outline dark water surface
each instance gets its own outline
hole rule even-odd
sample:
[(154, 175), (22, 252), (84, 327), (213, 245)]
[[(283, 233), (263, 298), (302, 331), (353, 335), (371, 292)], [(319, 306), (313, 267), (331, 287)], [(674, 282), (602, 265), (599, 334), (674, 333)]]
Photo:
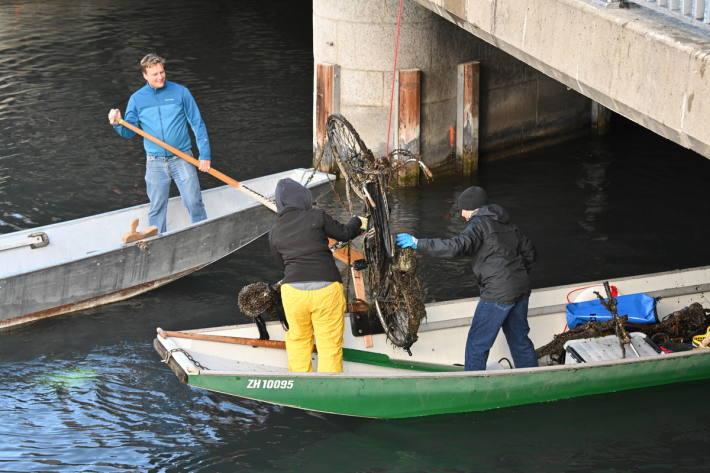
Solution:
[[(235, 305), (235, 293), (246, 283), (278, 280), (263, 238), (232, 256), (175, 283), (130, 300), (26, 326), (0, 335), (0, 472), (89, 471), (322, 472), (627, 472), (706, 471), (709, 381), (472, 414), (397, 421), (372, 421), (309, 413), (212, 394), (181, 385), (152, 349), (155, 328), (184, 329), (244, 322)], [(216, 168), (239, 180), (310, 164), (311, 145), (312, 69), (310, 3), (285, 1), (191, 2), (122, 0), (117, 2), (56, 0), (49, 2), (3, 2), (0, 6), (0, 232), (5, 233), (145, 202), (141, 143), (120, 139), (106, 123), (109, 107), (124, 108), (129, 94), (143, 84), (135, 63), (151, 49), (168, 58), (168, 78), (189, 86), (199, 103), (211, 137)], [(486, 164), (473, 182), (482, 184), (534, 241), (540, 253), (533, 284), (540, 287), (710, 264), (709, 161), (619, 119), (611, 138), (578, 140), (513, 159)], [(449, 214), (456, 194), (471, 182), (444, 179), (424, 188), (397, 192), (392, 215), (398, 230), (421, 236), (447, 236), (459, 231), (463, 222)], [(429, 301), (476, 295), (464, 261), (423, 260), (421, 270)], [(208, 176), (201, 176), (204, 189), (221, 184)], [(339, 212), (335, 203), (323, 204)]]

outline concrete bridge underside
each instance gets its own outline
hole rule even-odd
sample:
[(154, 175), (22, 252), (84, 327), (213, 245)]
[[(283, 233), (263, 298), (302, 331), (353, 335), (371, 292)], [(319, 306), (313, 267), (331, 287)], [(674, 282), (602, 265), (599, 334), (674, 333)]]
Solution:
[(569, 87), (612, 110), (669, 139), (710, 159), (710, 33), (701, 27), (696, 27), (630, 3), (630, 8), (608, 8), (606, 2), (591, 0), (413, 0), (462, 28)]

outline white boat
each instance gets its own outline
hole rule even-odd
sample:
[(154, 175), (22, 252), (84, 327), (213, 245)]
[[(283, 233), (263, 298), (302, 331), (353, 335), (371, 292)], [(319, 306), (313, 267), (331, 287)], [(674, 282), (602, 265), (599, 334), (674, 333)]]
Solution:
[[(419, 327), (419, 339), (411, 348), (412, 356), (391, 345), (382, 334), (372, 335), (372, 347), (363, 342), (363, 337), (355, 335), (347, 320), (346, 325), (343, 374), (288, 373), (285, 349), (262, 346), (266, 342), (254, 341), (259, 332), (253, 323), (177, 332), (159, 331), (153, 346), (181, 381), (192, 386), (240, 397), (309, 410), (361, 417), (398, 418), (475, 411), (710, 378), (710, 349), (699, 349), (668, 354), (639, 349), (639, 356), (627, 348), (625, 358), (510, 370), (503, 359), (512, 360), (503, 335), (499, 335), (489, 354), (492, 370), (465, 372), (462, 367), (466, 337), (478, 298), (432, 303), (426, 306), (427, 320)], [(710, 266), (616, 279), (610, 282), (623, 294), (645, 293), (657, 299), (657, 312), (660, 317), (695, 303), (710, 309)], [(530, 300), (529, 317), (532, 340), (537, 348), (545, 345), (566, 327), (566, 296), (575, 289), (600, 283), (592, 282), (533, 290)], [(267, 323), (272, 340), (283, 340), (284, 331), (279, 322)]]
[[(272, 227), (274, 213), (234, 187), (226, 185), (202, 192), (208, 219), (192, 225), (179, 196), (169, 200), (166, 233), (128, 243), (123, 242), (122, 237), (129, 231), (131, 220), (138, 218), (140, 223), (139, 231), (147, 227), (148, 204), (141, 205), (60, 223), (0, 235), (0, 329), (6, 328), (49, 317), (93, 307), (129, 298), (176, 280), (224, 257), (263, 235)], [(306, 169), (296, 169), (244, 181), (242, 185), (264, 196), (272, 196), (279, 179), (289, 177), (308, 186), (316, 196), (330, 188), (325, 184), (334, 176)]]

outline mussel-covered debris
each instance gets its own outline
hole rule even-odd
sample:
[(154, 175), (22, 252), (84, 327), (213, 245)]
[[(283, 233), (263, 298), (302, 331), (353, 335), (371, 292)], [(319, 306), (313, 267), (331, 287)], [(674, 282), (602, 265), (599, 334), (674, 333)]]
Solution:
[(256, 282), (243, 287), (238, 294), (237, 301), (240, 311), (246, 315), (253, 318), (266, 313), (273, 314), (276, 312), (277, 302), (277, 296), (276, 292), (272, 286), (264, 282)]
[(417, 334), (421, 321), (426, 315), (421, 286), (415, 271), (416, 261), (413, 249), (405, 249), (397, 248), (394, 259), (389, 265), (386, 272), (386, 291), (381, 291), (374, 301), (376, 313), (380, 320), (390, 341), (395, 345), (409, 351), (409, 349), (418, 339)]
[(285, 330), (288, 330), (288, 324), (286, 320), (278, 285), (273, 285), (263, 282), (256, 282), (243, 287), (238, 293), (237, 302), (240, 311), (246, 315), (254, 319), (259, 331), (261, 339), (270, 339), (263, 316), (270, 316), (279, 320), (283, 326)]
[(417, 338), (417, 333), (421, 320), (426, 316), (421, 285), (417, 276), (413, 251), (396, 247), (389, 223), (390, 211), (388, 201), (388, 189), (395, 181), (398, 170), (412, 162), (418, 164), (430, 178), (431, 173), (416, 156), (405, 150), (394, 150), (387, 156), (376, 158), (364, 143), (350, 123), (341, 115), (331, 115), (327, 122), (327, 133), (330, 152), (346, 182), (346, 196), (349, 213), (355, 213), (353, 195), (357, 196), (356, 203), (368, 216), (368, 229), (363, 244), (368, 264), (366, 280), (370, 313), (378, 317), (391, 343), (408, 351)]
[[(603, 337), (615, 333), (615, 322), (613, 319), (601, 322), (592, 321), (569, 330), (556, 335), (551, 342), (541, 347), (536, 349), (536, 355), (538, 359), (548, 356), (555, 362), (562, 362), (565, 351), (563, 346), (567, 341), (579, 339)], [(621, 316), (623, 322), (626, 322), (626, 316)]]
[[(659, 323), (643, 325), (627, 323), (627, 316), (620, 316), (625, 327), (630, 331), (637, 331), (646, 334), (655, 342), (660, 345), (668, 342), (690, 344), (693, 337), (699, 333), (704, 333), (710, 324), (710, 309), (704, 309), (700, 303), (693, 303), (687, 307), (675, 312)], [(592, 321), (556, 335), (552, 341), (536, 350), (538, 359), (548, 356), (555, 363), (563, 363), (565, 351), (564, 345), (567, 341), (586, 338), (595, 338), (615, 334), (615, 322), (613, 319), (602, 322)]]

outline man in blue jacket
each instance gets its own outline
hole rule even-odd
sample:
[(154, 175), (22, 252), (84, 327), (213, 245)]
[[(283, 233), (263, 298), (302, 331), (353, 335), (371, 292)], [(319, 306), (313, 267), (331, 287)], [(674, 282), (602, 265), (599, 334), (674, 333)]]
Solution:
[(530, 284), (528, 275), (536, 258), (536, 250), (531, 242), (509, 219), (508, 213), (498, 204), (488, 204), (486, 192), (482, 187), (472, 186), (463, 191), (457, 199), (457, 204), (462, 216), (467, 222), (466, 228), (457, 236), (447, 239), (418, 239), (407, 233), (396, 234), (397, 246), (414, 248), (419, 252), (438, 257), (470, 256), (475, 279), (480, 289), (480, 300), (476, 308), (466, 343), (465, 354), (465, 370), (485, 370), (489, 351), (502, 327), (516, 368), (534, 367), (538, 365), (533, 343), (528, 336), (529, 330), (527, 319)]
[[(143, 75), (147, 82), (143, 87), (130, 96), (126, 110), (125, 121), (139, 127), (156, 138), (192, 156), (192, 145), (187, 126), (188, 122), (196, 138), (199, 155), (199, 170), (206, 172), (210, 169), (211, 153), (207, 131), (196, 102), (186, 87), (166, 80), (165, 60), (155, 54), (148, 54), (140, 62)], [(145, 177), (150, 204), (149, 215), (149, 225), (156, 225), (160, 233), (166, 232), (166, 218), (170, 184), (174, 180), (193, 224), (207, 218), (203, 202), (197, 173), (193, 165), (144, 138), (144, 146), (147, 157)], [(127, 138), (135, 136), (134, 132), (118, 123), (121, 118), (120, 109), (111, 109), (108, 116), (109, 121), (120, 136)]]

